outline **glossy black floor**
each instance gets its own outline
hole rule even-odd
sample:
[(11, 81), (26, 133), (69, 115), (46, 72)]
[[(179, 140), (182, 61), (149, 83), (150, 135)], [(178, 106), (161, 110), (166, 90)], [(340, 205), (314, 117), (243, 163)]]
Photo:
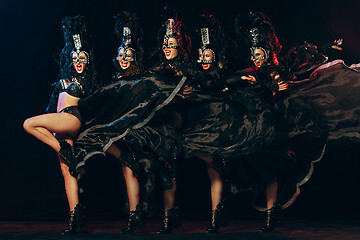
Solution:
[(360, 239), (360, 220), (295, 220), (287, 221), (284, 226), (278, 227), (273, 233), (260, 233), (257, 228), (263, 223), (254, 219), (250, 221), (230, 221), (228, 225), (221, 228), (220, 232), (216, 234), (208, 234), (203, 231), (207, 226), (208, 222), (204, 221), (184, 221), (182, 227), (174, 230), (173, 234), (169, 235), (157, 235), (156, 230), (159, 226), (159, 221), (148, 221), (145, 228), (132, 235), (121, 235), (120, 229), (126, 225), (126, 221), (94, 221), (88, 222), (88, 226), (80, 233), (70, 236), (62, 236), (60, 233), (65, 224), (64, 222), (0, 222), (0, 239), (17, 239), (26, 240), (35, 239), (40, 240), (73, 239), (77, 240), (88, 239), (102, 239), (106, 240), (119, 239), (132, 239), (136, 240), (141, 239), (147, 240), (154, 239), (172, 239), (213, 240), (217, 239), (228, 240), (246, 240), (258, 240), (262, 239), (266, 240), (281, 239), (306, 240), (353, 240)]

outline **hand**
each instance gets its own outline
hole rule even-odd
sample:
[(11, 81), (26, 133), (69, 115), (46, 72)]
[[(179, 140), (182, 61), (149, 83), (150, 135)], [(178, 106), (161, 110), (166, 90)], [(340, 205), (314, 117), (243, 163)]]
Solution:
[(177, 93), (176, 95), (181, 97), (184, 98), (186, 97), (183, 95), (187, 95), (192, 91), (192, 87), (187, 85), (185, 85), (182, 89), (181, 93)]
[(250, 75), (246, 76), (242, 76), (241, 79), (247, 81), (251, 84), (253, 84), (257, 82), (256, 78), (254, 76)]
[(278, 72), (276, 71), (272, 72), (271, 71), (270, 75), (273, 80), (275, 80), (275, 82), (279, 82), (278, 81), (280, 78), (280, 76)]
[(277, 83), (279, 87), (279, 91), (282, 91), (288, 89), (288, 84), (282, 81), (280, 81)]
[(338, 46), (342, 45), (343, 41), (343, 39), (336, 39), (338, 40), (334, 40), (334, 45), (331, 46), (331, 48), (341, 51), (342, 49), (342, 48)]

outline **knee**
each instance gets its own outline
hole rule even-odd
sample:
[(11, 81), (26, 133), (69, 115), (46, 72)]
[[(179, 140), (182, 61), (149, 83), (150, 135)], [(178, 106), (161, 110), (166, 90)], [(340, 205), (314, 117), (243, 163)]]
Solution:
[(31, 118), (27, 119), (26, 119), (23, 124), (23, 127), (26, 132), (31, 133), (31, 132), (33, 128), (33, 122)]

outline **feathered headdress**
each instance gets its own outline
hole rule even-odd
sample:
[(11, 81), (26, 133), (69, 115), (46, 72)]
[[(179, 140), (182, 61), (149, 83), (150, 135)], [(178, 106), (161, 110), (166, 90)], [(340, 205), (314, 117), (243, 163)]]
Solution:
[[(92, 36), (88, 32), (86, 23), (84, 17), (79, 15), (74, 17), (67, 16), (62, 19), (62, 30), (64, 37), (65, 45), (60, 54), (60, 77), (63, 78), (71, 79), (76, 76), (86, 91), (91, 91), (96, 85), (96, 72), (94, 68), (94, 53), (92, 42)], [(77, 74), (73, 66), (74, 62), (86, 63), (87, 65), (85, 69), (81, 75)], [(87, 60), (80, 59), (80, 54), (83, 53), (87, 56)], [(76, 58), (72, 58), (74, 53), (75, 53)]]
[[(202, 45), (199, 50), (202, 50), (202, 55), (198, 61), (200, 63), (212, 63), (217, 61), (221, 67), (227, 60), (228, 54), (228, 44), (227, 39), (224, 32), (217, 19), (213, 15), (209, 14), (202, 14), (200, 21), (200, 29), (197, 31), (200, 33), (201, 43)], [(204, 56), (205, 50), (210, 50), (214, 56), (212, 61), (205, 61)]]
[(62, 28), (64, 35), (65, 47), (72, 50), (70, 54), (72, 55), (73, 52), (76, 52), (77, 57), (76, 62), (83, 62), (88, 64), (90, 62), (88, 61), (84, 62), (84, 61), (80, 59), (79, 54), (80, 56), (80, 52), (84, 52), (88, 59), (90, 57), (88, 51), (87, 53), (89, 38), (88, 33), (87, 33), (85, 21), (83, 16), (77, 16), (75, 17), (65, 17), (62, 21)]
[[(162, 47), (165, 38), (166, 44), (169, 38), (174, 38), (177, 40), (178, 44), (178, 49), (189, 54), (191, 51), (191, 42), (190, 37), (187, 32), (182, 20), (181, 19), (179, 12), (174, 9), (172, 9), (165, 7), (162, 12), (161, 16), (163, 20), (163, 24), (159, 32), (158, 39)], [(168, 47), (172, 48), (172, 46)]]
[(247, 43), (252, 52), (255, 48), (259, 48), (263, 50), (266, 56), (266, 58), (271, 57), (271, 53), (276, 55), (280, 53), (282, 47), (279, 42), (277, 37), (273, 26), (270, 22), (270, 19), (261, 12), (258, 12), (245, 15), (238, 15), (235, 21), (234, 27), (237, 34), (239, 36)]
[(120, 47), (118, 49), (118, 54), (121, 48), (128, 49), (132, 50), (135, 56), (135, 59), (126, 59), (124, 53), (123, 59), (128, 61), (132, 61), (136, 60), (141, 62), (143, 60), (143, 56), (144, 52), (141, 43), (143, 35), (143, 31), (140, 24), (140, 20), (134, 14), (130, 14), (129, 12), (124, 11), (114, 16), (116, 21), (114, 27), (114, 31), (116, 35), (121, 41)]

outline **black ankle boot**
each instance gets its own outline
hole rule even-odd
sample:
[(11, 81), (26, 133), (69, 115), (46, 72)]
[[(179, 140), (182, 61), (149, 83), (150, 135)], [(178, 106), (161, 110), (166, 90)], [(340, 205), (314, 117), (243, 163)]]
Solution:
[(72, 176), (76, 176), (76, 165), (77, 165), (74, 153), (73, 145), (72, 147), (67, 141), (63, 140), (59, 140), (60, 145), (60, 149), (58, 153), (59, 156), (63, 159), (65, 164), (69, 167), (69, 171)]
[(260, 231), (263, 232), (272, 232), (276, 226), (282, 224), (283, 219), (282, 218), (282, 209), (280, 204), (276, 203), (275, 203), (273, 207), (270, 209), (266, 210), (267, 216), (266, 225), (261, 228)]
[(219, 230), (220, 226), (224, 224), (225, 222), (224, 215), (225, 217), (225, 212), (224, 205), (221, 203), (217, 205), (216, 209), (211, 211), (211, 222), (209, 228), (205, 231), (208, 233), (215, 233)]
[(167, 234), (171, 233), (173, 228), (178, 228), (181, 226), (181, 222), (178, 217), (176, 213), (174, 208), (167, 210), (165, 210), (164, 214), (163, 225), (158, 231), (157, 233), (160, 234)]
[(74, 234), (76, 233), (78, 228), (81, 228), (86, 227), (86, 211), (85, 206), (81, 204), (77, 204), (74, 210), (69, 213), (70, 215), (69, 224), (68, 228), (63, 230), (62, 233), (64, 235), (70, 234)]
[(130, 211), (129, 215), (129, 219), (128, 224), (126, 228), (122, 229), (122, 234), (130, 234), (134, 232), (136, 228), (137, 229), (141, 229), (144, 228), (144, 224), (142, 218), (142, 212), (138, 205), (136, 208), (136, 210), (132, 211)]

